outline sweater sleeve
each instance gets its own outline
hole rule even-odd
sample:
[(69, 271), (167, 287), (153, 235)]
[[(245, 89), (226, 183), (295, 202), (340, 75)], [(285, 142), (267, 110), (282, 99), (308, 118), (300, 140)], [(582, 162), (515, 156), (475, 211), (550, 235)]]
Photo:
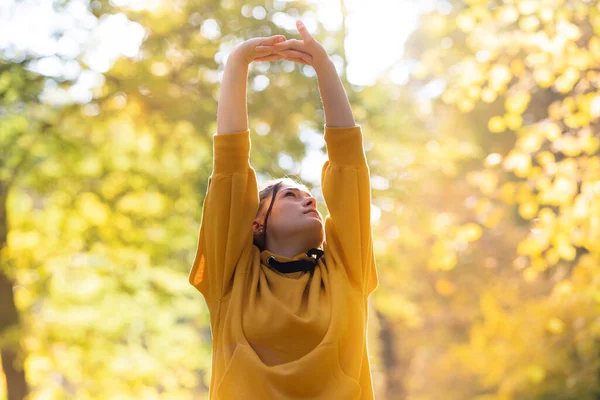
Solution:
[(324, 127), (328, 159), (323, 166), (321, 179), (323, 195), (329, 212), (325, 222), (326, 241), (333, 258), (342, 263), (353, 285), (360, 288), (363, 294), (367, 296), (378, 286), (378, 280), (374, 255), (371, 222), (371, 192), (370, 173), (363, 147), (363, 139), (361, 125), (352, 127), (340, 128)]
[(227, 134), (217, 134), (213, 136), (213, 171), (209, 179), (208, 188), (204, 201), (196, 254), (189, 276), (189, 282), (203, 294), (209, 307), (223, 297), (230, 286), (237, 263), (246, 246), (251, 248), (253, 242), (252, 223), (258, 208), (258, 190), (255, 171), (249, 164), (250, 144), (249, 130)]

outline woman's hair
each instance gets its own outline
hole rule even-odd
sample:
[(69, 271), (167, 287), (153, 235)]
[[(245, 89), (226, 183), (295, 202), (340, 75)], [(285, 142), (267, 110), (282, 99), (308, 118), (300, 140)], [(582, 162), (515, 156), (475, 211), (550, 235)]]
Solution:
[(286, 177), (282, 178), (272, 179), (264, 183), (259, 191), (259, 205), (257, 215), (264, 207), (268, 207), (263, 228), (263, 232), (260, 234), (254, 234), (254, 239), (253, 243), (259, 248), (261, 252), (264, 250), (266, 243), (266, 229), (269, 216), (272, 207), (274, 203), (274, 199), (281, 186), (285, 184), (292, 186), (299, 187), (309, 192), (310, 192), (306, 186), (300, 182), (290, 177)]

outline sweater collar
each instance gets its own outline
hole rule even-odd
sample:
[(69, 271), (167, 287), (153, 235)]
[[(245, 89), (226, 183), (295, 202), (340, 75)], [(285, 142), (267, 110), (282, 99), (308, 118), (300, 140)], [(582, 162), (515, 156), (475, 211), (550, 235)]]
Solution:
[(293, 257), (288, 257), (275, 254), (268, 250), (263, 250), (261, 253), (261, 263), (270, 267), (284, 273), (313, 270), (316, 266), (319, 259), (324, 254), (323, 250), (317, 248), (313, 248), (305, 252), (300, 253)]

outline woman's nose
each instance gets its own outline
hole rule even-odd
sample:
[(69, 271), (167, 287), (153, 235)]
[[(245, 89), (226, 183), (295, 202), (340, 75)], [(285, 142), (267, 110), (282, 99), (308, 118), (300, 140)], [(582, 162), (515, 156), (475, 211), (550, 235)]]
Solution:
[(305, 204), (306, 205), (313, 205), (313, 201), (316, 200), (312, 197), (310, 197), (306, 199)]

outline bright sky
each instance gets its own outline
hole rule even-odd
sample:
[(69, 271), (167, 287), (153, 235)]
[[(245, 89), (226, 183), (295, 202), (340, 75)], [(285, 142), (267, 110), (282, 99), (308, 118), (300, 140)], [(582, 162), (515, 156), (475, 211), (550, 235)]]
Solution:
[[(345, 0), (347, 38), (345, 45), (348, 66), (347, 72), (349, 81), (356, 85), (370, 85), (374, 83), (377, 75), (394, 63), (401, 57), (405, 39), (416, 26), (420, 9), (432, 1), (400, 0)], [(340, 0), (312, 0), (318, 5), (316, 18), (322, 23), (327, 31), (336, 31), (341, 29), (341, 9)], [(395, 83), (404, 83), (408, 76), (408, 71), (399, 70), (393, 76)], [(309, 30), (314, 30), (311, 26), (314, 20), (305, 20)]]

